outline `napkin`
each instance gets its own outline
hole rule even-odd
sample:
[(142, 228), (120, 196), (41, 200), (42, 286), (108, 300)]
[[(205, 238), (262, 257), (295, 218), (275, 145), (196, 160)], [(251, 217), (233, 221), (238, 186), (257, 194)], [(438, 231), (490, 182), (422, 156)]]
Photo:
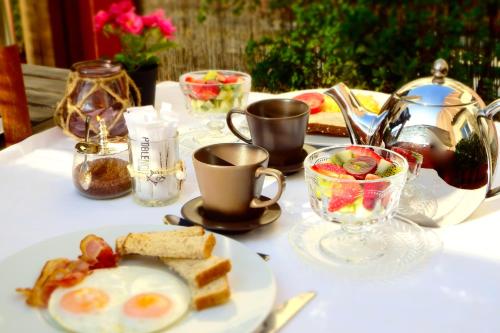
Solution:
[(165, 202), (177, 196), (179, 192), (178, 183), (174, 169), (179, 159), (178, 143), (177, 138), (178, 119), (172, 111), (170, 103), (162, 103), (160, 110), (156, 110), (153, 106), (130, 107), (124, 115), (129, 134), (131, 164), (134, 181), (134, 195), (143, 203), (147, 205), (156, 205), (155, 203)]

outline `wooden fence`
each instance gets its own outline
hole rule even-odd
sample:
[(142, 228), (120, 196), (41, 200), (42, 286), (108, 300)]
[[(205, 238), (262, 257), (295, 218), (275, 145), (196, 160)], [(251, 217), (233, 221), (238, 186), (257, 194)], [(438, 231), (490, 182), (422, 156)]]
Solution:
[(177, 47), (167, 51), (161, 60), (161, 67), (159, 75), (159, 80), (177, 80), (182, 73), (193, 70), (214, 68), (225, 69), (232, 69), (246, 71), (245, 48), (249, 39), (271, 34), (279, 30), (279, 20), (263, 5), (252, 12), (241, 15), (237, 15), (228, 10), (210, 11), (203, 22), (197, 21), (200, 7), (200, 0), (142, 0), (142, 8), (145, 14), (157, 8), (163, 8), (167, 16), (171, 17), (177, 29), (176, 37)]

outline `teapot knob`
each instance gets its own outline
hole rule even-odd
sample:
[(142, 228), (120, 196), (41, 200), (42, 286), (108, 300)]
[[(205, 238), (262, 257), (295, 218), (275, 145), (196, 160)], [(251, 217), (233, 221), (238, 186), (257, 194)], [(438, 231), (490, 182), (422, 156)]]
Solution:
[(434, 83), (441, 84), (444, 82), (444, 78), (447, 76), (449, 67), (447, 63), (444, 59), (440, 58), (435, 61), (432, 68), (431, 73), (433, 74), (433, 78), (432, 82)]

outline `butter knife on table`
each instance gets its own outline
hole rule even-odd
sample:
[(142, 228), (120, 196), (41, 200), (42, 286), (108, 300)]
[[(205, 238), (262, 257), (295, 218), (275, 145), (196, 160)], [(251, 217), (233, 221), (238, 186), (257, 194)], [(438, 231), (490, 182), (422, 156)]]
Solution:
[(301, 293), (291, 298), (273, 310), (260, 327), (257, 332), (262, 333), (273, 333), (277, 332), (286, 324), (311, 300), (315, 297), (316, 293), (311, 291)]

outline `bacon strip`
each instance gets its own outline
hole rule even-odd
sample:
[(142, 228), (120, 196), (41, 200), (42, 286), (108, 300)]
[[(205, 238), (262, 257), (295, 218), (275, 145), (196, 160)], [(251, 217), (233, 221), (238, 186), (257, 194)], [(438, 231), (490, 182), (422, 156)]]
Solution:
[(93, 269), (116, 267), (118, 263), (119, 256), (115, 254), (110, 246), (101, 238), (95, 235), (88, 235), (80, 243), (81, 254), (78, 260), (71, 260), (64, 258), (53, 259), (46, 262), (33, 288), (17, 288), (16, 291), (24, 295), (28, 304), (35, 307), (46, 307), (51, 294), (57, 287), (69, 287), (77, 284), (84, 279), (87, 275), (91, 274)]
[(27, 304), (36, 307), (46, 307), (51, 294), (57, 287), (62, 286), (66, 287), (74, 285), (78, 283), (89, 274), (89, 266), (86, 262), (79, 260), (74, 261), (64, 258), (60, 258), (56, 259), (53, 259), (46, 262), (33, 288), (19, 288), (15, 290), (25, 295)]
[(86, 236), (80, 243), (80, 249), (82, 254), (79, 258), (89, 264), (91, 269), (116, 267), (118, 263), (119, 259), (118, 255), (114, 254), (113, 249), (107, 244), (105, 240), (100, 237), (91, 234)]

